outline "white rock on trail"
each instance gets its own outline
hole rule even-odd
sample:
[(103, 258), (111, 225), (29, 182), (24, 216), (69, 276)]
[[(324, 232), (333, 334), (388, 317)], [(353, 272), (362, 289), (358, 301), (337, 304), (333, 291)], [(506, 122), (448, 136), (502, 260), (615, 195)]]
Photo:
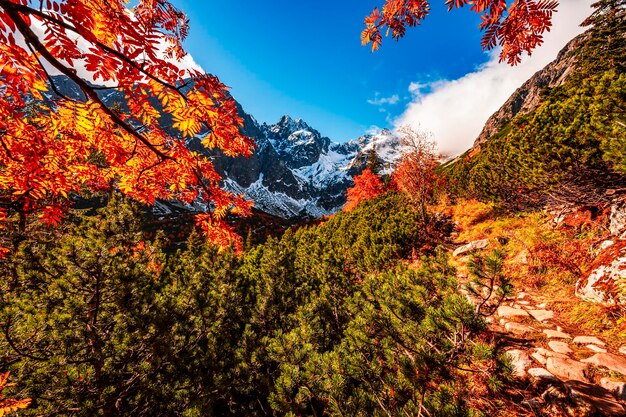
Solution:
[(572, 349), (571, 349), (567, 343), (559, 341), (549, 341), (548, 345), (552, 351), (557, 352), (555, 353), (568, 354), (573, 353)]
[(558, 330), (551, 330), (547, 329), (542, 331), (544, 332), (542, 333), (546, 334), (547, 338), (552, 339), (554, 338), (559, 339), (571, 339), (571, 336), (568, 334)]
[(573, 339), (572, 343), (584, 345), (590, 344), (594, 344), (600, 346), (605, 346), (606, 344), (596, 337), (594, 336), (577, 336)]
[(609, 353), (597, 353), (591, 357), (580, 361), (582, 362), (594, 365), (600, 367), (604, 367), (612, 371), (618, 372), (623, 375), (626, 375), (626, 358), (622, 356)]
[(558, 378), (547, 370), (543, 368), (532, 368), (527, 371), (530, 377), (536, 382), (557, 382)]
[(518, 323), (512, 322), (510, 322), (505, 324), (505, 330), (517, 335), (523, 335), (535, 332), (535, 329), (532, 328), (528, 326)]
[(590, 345), (586, 345), (585, 347), (590, 350), (597, 353), (605, 353), (608, 351), (605, 349), (592, 344), (588, 344)]
[(526, 374), (526, 369), (532, 365), (532, 363), (527, 353), (521, 350), (511, 350), (506, 352), (507, 357), (510, 359), (513, 369), (513, 374), (519, 378), (523, 378)]
[(458, 256), (466, 254), (473, 251), (483, 249), (487, 247), (489, 243), (489, 239), (482, 239), (484, 240), (479, 240), (471, 242), (458, 248), (453, 252), (453, 256), (457, 257)]
[(554, 312), (549, 310), (528, 310), (528, 313), (536, 320), (540, 322), (541, 322), (552, 319), (554, 316)]
[(528, 312), (522, 309), (505, 306), (501, 306), (497, 308), (497, 313), (499, 317), (509, 318), (512, 317), (525, 317), (529, 316)]
[(565, 380), (574, 380), (587, 382), (588, 380), (585, 374), (589, 367), (588, 364), (579, 362), (568, 358), (550, 357), (547, 360), (546, 367), (549, 372)]
[[(614, 394), (617, 399), (626, 402), (626, 382), (616, 381), (606, 377), (600, 380), (600, 386)], [(530, 369), (528, 372), (530, 373)]]

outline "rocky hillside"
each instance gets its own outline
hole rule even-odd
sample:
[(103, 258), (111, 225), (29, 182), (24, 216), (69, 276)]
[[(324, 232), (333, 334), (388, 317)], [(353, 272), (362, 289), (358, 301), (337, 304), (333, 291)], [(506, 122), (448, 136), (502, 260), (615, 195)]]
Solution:
[(555, 60), (536, 73), (511, 95), (501, 108), (489, 118), (475, 142), (474, 148), (485, 142), (496, 133), (502, 129), (505, 124), (513, 119), (516, 115), (529, 113), (536, 109), (540, 104), (542, 91), (547, 88), (553, 88), (562, 85), (566, 79), (574, 70), (577, 60), (577, 52), (586, 35), (582, 34), (570, 41), (560, 52)]

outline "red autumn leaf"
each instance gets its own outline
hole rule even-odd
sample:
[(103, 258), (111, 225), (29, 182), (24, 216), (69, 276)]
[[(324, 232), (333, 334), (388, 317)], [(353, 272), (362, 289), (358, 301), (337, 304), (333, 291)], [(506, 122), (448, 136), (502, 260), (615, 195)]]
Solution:
[(360, 202), (372, 199), (381, 194), (384, 190), (384, 189), (381, 179), (368, 168), (359, 175), (354, 177), (354, 187), (347, 189), (347, 202), (344, 207), (344, 211), (349, 211), (355, 208)]

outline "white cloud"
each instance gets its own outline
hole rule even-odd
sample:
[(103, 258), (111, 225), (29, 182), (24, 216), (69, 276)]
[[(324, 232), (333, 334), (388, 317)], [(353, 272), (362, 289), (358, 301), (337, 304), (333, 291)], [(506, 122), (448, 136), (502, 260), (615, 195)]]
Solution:
[(552, 31), (544, 36), (545, 43), (533, 52), (532, 56), (524, 58), (521, 64), (513, 68), (505, 63), (498, 63), (498, 53), (491, 53), (489, 61), (475, 71), (455, 80), (441, 80), (433, 82), (414, 82), (407, 88), (414, 98), (402, 114), (394, 120), (394, 126), (410, 125), (414, 127), (431, 131), (441, 152), (450, 155), (459, 154), (471, 147), (488, 118), (501, 107), (511, 94), (536, 72), (555, 59), (559, 51), (574, 37), (585, 30), (578, 25), (591, 13), (593, 0), (569, 0), (561, 2), (558, 13), (554, 15)]
[(374, 99), (368, 99), (367, 102), (368, 103), (372, 105), (378, 106), (389, 105), (394, 105), (398, 103), (400, 99), (399, 95), (395, 94), (390, 97), (379, 97), (379, 93), (376, 93)]

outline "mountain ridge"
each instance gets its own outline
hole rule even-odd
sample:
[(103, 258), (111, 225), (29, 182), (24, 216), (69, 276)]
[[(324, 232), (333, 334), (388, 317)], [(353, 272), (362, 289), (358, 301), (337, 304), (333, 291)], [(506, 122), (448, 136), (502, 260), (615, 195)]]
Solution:
[[(387, 129), (375, 134), (366, 134), (356, 139), (342, 143), (334, 142), (300, 118), (295, 119), (285, 114), (275, 124), (260, 123), (237, 103), (239, 113), (243, 120), (242, 133), (255, 141), (256, 149), (251, 157), (227, 157), (218, 150), (207, 150), (200, 141), (206, 132), (188, 139), (186, 143), (189, 148), (211, 158), (227, 190), (244, 195), (255, 202), (256, 208), (266, 213), (287, 219), (303, 218), (318, 218), (335, 213), (345, 204), (346, 189), (353, 185), (352, 177), (360, 173), (366, 165), (368, 153), (375, 149), (389, 172), (392, 165), (402, 154), (400, 139)], [(64, 76), (53, 76), (58, 90), (65, 96), (80, 100), (83, 96), (77, 86)], [(158, 204), (156, 210), (160, 214), (170, 214), (173, 208), (180, 210), (203, 211), (209, 208), (198, 204), (185, 205), (169, 202), (165, 204)], [(123, 92), (114, 91), (98, 91), (105, 104), (125, 106)], [(163, 129), (172, 135), (180, 134), (171, 126), (172, 121), (164, 116), (161, 120)], [(47, 99), (53, 98), (53, 93), (47, 93)]]
[(536, 109), (541, 103), (542, 92), (547, 88), (554, 88), (562, 85), (574, 69), (578, 60), (578, 47), (584, 42), (588, 35), (584, 33), (570, 40), (559, 52), (554, 60), (534, 74), (518, 88), (496, 112), (488, 119), (479, 135), (476, 139), (472, 148), (476, 148), (487, 141), (504, 127), (503, 126), (519, 114), (527, 114)]

